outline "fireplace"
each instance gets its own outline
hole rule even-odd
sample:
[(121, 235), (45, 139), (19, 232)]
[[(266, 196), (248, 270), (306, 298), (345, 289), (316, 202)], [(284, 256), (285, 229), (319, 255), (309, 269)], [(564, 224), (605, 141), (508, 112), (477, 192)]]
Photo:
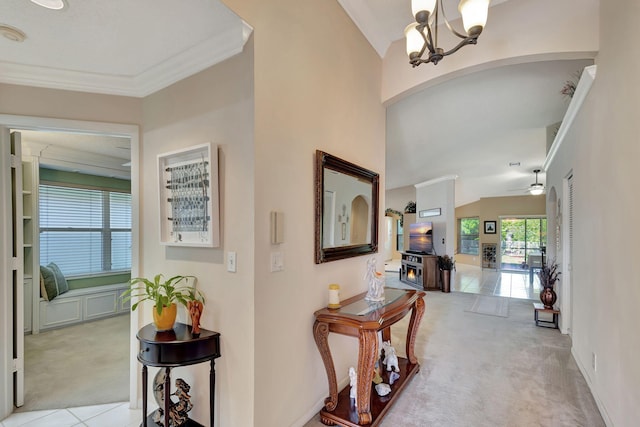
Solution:
[(400, 280), (403, 282), (421, 289), (439, 289), (437, 277), (439, 272), (437, 266), (437, 256), (431, 255), (425, 255), (410, 253), (402, 253), (400, 276)]
[(401, 281), (414, 285), (419, 285), (419, 287), (422, 287), (422, 266), (419, 260), (410, 261), (403, 258), (402, 262)]

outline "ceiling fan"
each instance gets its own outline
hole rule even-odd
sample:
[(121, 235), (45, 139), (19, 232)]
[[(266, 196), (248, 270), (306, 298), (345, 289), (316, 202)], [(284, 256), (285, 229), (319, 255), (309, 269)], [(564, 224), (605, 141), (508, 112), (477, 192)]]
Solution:
[(531, 195), (539, 195), (544, 193), (545, 189), (544, 184), (538, 182), (538, 175), (541, 171), (541, 169), (534, 169), (533, 171), (536, 177), (535, 182), (525, 188), (521, 188), (512, 190), (509, 191), (514, 191), (523, 192), (527, 193)]
[(535, 183), (531, 184), (528, 188), (529, 193), (532, 195), (539, 195), (543, 193), (545, 189), (543, 184), (538, 182), (538, 174), (541, 170), (536, 168), (533, 172), (535, 173), (536, 177)]

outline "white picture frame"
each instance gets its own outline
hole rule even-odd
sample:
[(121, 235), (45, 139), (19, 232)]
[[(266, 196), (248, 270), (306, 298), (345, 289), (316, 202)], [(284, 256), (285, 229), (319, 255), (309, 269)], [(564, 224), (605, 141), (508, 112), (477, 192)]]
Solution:
[(218, 247), (220, 243), (218, 165), (217, 147), (208, 142), (190, 147), (158, 155), (159, 212), (160, 216), (160, 243), (169, 246), (200, 247)]
[(419, 211), (419, 218), (423, 218), (436, 216), (440, 216), (441, 214), (441, 208), (432, 208), (434, 209), (423, 210)]

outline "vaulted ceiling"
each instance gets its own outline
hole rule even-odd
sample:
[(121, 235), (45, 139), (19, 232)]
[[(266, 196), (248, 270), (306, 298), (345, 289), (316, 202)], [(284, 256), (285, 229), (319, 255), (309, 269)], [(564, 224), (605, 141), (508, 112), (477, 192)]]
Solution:
[[(0, 36), (0, 82), (6, 83), (143, 97), (240, 52), (252, 29), (218, 0), (189, 0), (189, 8), (181, 2), (149, 0), (66, 0), (67, 7), (60, 11), (47, 10), (26, 0), (3, 0), (0, 4), (0, 23), (24, 34), (26, 38), (19, 43)], [(448, 176), (456, 176), (456, 206), (485, 197), (524, 194), (524, 189), (534, 181), (533, 169), (540, 167), (546, 157), (547, 127), (561, 121), (569, 101), (559, 93), (562, 86), (593, 60), (572, 58), (505, 64), (461, 75), (387, 102), (386, 189), (392, 189)], [(403, 37), (403, 29), (411, 21), (410, 0), (337, 0), (383, 59), (392, 44)], [(471, 49), (482, 52), (485, 33), (500, 31), (500, 25), (492, 19), (492, 11), (499, 4), (518, 4), (511, 0), (493, 0), (486, 29), (477, 45), (464, 48), (454, 55), (465, 55)], [(449, 19), (457, 20), (457, 1), (444, 0)], [(424, 64), (411, 72), (427, 75), (439, 70), (430, 64)], [(492, 34), (500, 38), (509, 38), (509, 34)]]

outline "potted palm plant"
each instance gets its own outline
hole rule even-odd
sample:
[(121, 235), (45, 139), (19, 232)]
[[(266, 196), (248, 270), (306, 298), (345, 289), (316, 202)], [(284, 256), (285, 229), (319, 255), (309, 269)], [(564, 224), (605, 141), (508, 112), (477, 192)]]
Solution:
[[(131, 287), (123, 294), (124, 302), (128, 301), (135, 297), (137, 300), (132, 306), (132, 311), (135, 311), (139, 304), (145, 301), (151, 301), (154, 303), (153, 316), (155, 326), (158, 331), (164, 331), (173, 329), (177, 313), (177, 302), (187, 307), (190, 302), (197, 301), (204, 305), (204, 295), (194, 287), (197, 280), (195, 276), (187, 276), (177, 275), (165, 280), (164, 275), (158, 274), (151, 280), (139, 277), (130, 280)], [(193, 283), (190, 287), (188, 283), (191, 280)]]

